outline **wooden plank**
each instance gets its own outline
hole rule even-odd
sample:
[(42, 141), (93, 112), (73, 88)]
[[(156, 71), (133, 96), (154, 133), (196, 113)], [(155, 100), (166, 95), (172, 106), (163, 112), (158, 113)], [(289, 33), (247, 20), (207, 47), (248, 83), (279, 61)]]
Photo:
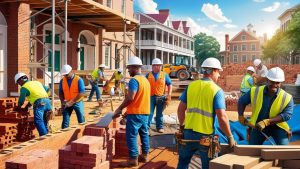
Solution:
[(168, 149), (165, 149), (165, 150), (152, 160), (144, 165), (144, 166), (141, 167), (141, 169), (160, 169), (166, 166), (168, 161), (170, 161), (174, 159), (175, 157), (173, 153), (174, 152)]
[(249, 169), (255, 165), (259, 163), (260, 159), (259, 157), (242, 156), (238, 156), (233, 154), (227, 154), (212, 160), (210, 162), (209, 168), (212, 169), (221, 169), (219, 168), (226, 169)]
[(273, 161), (263, 161), (254, 166), (249, 169), (270, 169), (268, 168), (272, 167), (273, 163)]
[[(237, 163), (233, 164), (233, 168), (236, 169), (249, 169), (254, 166), (258, 164), (260, 162), (260, 158), (258, 157), (252, 157), (248, 156), (250, 157), (244, 159), (240, 159)], [(244, 157), (248, 157), (246, 156), (242, 156), (239, 158)]]
[(284, 166), (282, 167), (289, 168), (299, 168), (300, 166), (300, 160), (284, 160), (282, 165)]
[(238, 157), (237, 155), (231, 154), (226, 154), (222, 156), (221, 156), (210, 161), (209, 166), (210, 169), (220, 169), (220, 168), (224, 169), (228, 168), (231, 169), (232, 167), (232, 165), (227, 166), (223, 164), (227, 164), (225, 163), (227, 162)]
[(300, 146), (298, 145), (281, 146), (263, 145), (238, 145), (234, 147), (234, 154), (242, 156), (260, 156), (261, 154), (261, 150), (264, 149), (300, 149)]
[(112, 117), (114, 114), (113, 112), (111, 112), (107, 113), (104, 117), (102, 117), (96, 125), (98, 127), (108, 127), (109, 125), (112, 121), (113, 120)]
[(263, 149), (261, 152), (261, 157), (266, 160), (275, 160), (273, 159), (285, 160), (300, 159), (300, 149)]

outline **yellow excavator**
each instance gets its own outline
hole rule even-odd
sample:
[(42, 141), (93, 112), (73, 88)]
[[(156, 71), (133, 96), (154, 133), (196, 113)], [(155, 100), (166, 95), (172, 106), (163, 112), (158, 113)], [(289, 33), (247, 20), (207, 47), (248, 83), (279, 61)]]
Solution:
[(164, 64), (162, 69), (165, 73), (169, 74), (170, 77), (176, 77), (181, 81), (197, 77), (199, 75), (199, 71), (198, 73), (197, 68), (191, 66), (190, 60), (189, 57), (180, 55), (176, 55), (175, 58), (175, 64)]

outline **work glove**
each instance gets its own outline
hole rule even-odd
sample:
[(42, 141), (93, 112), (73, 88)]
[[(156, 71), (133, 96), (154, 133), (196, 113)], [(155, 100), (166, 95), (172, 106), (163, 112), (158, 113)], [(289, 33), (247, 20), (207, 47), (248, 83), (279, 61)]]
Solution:
[(230, 148), (233, 148), (236, 144), (236, 140), (235, 142), (234, 138), (232, 134), (231, 136), (227, 137), (228, 141), (228, 144)]
[(270, 125), (270, 119), (265, 119), (259, 122), (255, 125), (257, 129), (261, 131), (266, 127)]
[(248, 122), (248, 121), (244, 116), (240, 115), (238, 118), (240, 123), (245, 126), (247, 126)]
[(114, 119), (120, 117), (122, 113), (122, 110), (118, 109), (116, 109), (113, 116), (112, 115), (112, 119)]

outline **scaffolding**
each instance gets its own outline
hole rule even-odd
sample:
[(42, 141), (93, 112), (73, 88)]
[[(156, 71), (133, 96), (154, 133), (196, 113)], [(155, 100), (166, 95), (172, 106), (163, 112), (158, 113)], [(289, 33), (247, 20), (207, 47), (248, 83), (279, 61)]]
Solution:
[[(29, 18), (19, 23), (22, 24), (29, 20), (31, 24), (30, 25), (30, 54), (28, 67), (30, 70), (30, 75), (31, 79), (38, 79), (35, 75), (37, 72), (37, 70), (41, 70), (45, 76), (51, 77), (51, 85), (49, 86), (51, 90), (51, 99), (52, 109), (54, 109), (54, 104), (55, 94), (54, 90), (55, 66), (55, 36), (60, 35), (64, 33), (64, 56), (63, 63), (68, 64), (67, 56), (68, 56), (67, 50), (68, 42), (68, 19), (72, 19), (81, 23), (84, 24), (100, 28), (104, 28), (102, 21), (107, 24), (105, 29), (110, 29), (110, 31), (119, 31), (118, 28), (123, 27), (123, 63), (124, 74), (125, 73), (126, 65), (126, 42), (125, 37), (127, 34), (127, 29), (131, 29), (130, 31), (137, 27), (133, 24), (130, 23), (134, 22), (137, 26), (137, 20), (130, 18), (126, 18), (126, 1), (124, 7), (125, 10), (123, 15), (119, 15), (119, 14), (97, 2), (90, 0), (72, 0), (72, 2), (69, 0), (28, 0), (28, 4), (32, 3), (42, 9), (33, 11)], [(37, 28), (49, 22), (52, 21), (52, 30), (51, 43), (50, 48), (41, 41), (38, 37), (46, 35), (44, 33), (40, 35), (36, 33)], [(44, 53), (41, 59), (37, 60), (35, 49), (38, 43), (42, 45)], [(48, 19), (36, 25), (35, 21), (35, 17), (40, 14), (47, 15), (51, 15)], [(60, 22), (63, 27), (64, 31), (56, 33), (56, 20), (60, 21)], [(45, 62), (45, 58), (47, 58), (50, 51), (51, 53), (51, 66)], [(46, 69), (51, 69), (50, 75), (46, 74)], [(74, 15), (68, 17), (68, 11), (69, 12)], [(106, 14), (109, 13), (111, 18)], [(70, 3), (70, 11), (68, 7)], [(61, 6), (65, 7), (62, 10)], [(114, 24), (110, 24), (111, 21)], [(120, 22), (122, 17), (122, 22)], [(61, 16), (65, 16), (62, 18)]]

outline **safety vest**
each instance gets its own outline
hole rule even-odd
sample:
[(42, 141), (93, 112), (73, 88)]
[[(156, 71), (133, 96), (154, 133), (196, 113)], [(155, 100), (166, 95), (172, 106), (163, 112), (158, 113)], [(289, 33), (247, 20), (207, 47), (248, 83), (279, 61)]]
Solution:
[(151, 96), (163, 96), (164, 94), (166, 84), (165, 81), (165, 76), (164, 72), (160, 71), (159, 74), (159, 76), (157, 80), (156, 81), (152, 72), (149, 72), (148, 77), (148, 81), (150, 82), (151, 90)]
[(99, 69), (97, 68), (93, 70), (92, 73), (92, 77), (93, 81), (97, 80), (99, 77), (99, 72), (98, 74)]
[(43, 86), (40, 82), (36, 81), (29, 81), (24, 84), (23, 85), (22, 87), (26, 88), (30, 93), (30, 95), (26, 97), (29, 101), (31, 105), (32, 104), (33, 105), (36, 100), (39, 99), (44, 98), (48, 98), (48, 95)]
[(252, 87), (248, 80), (251, 78), (251, 77), (252, 76), (247, 73), (243, 78), (240, 88), (241, 88), (241, 91), (243, 91), (243, 89), (250, 89)]
[(123, 74), (122, 73), (118, 73), (118, 71), (114, 72), (114, 74), (115, 80), (119, 80), (119, 81), (123, 78)]
[(147, 115), (150, 114), (150, 85), (148, 81), (145, 77), (140, 75), (136, 75), (136, 76), (132, 77), (137, 80), (139, 84), (139, 87), (133, 101), (127, 106), (127, 114), (143, 114)]
[[(262, 107), (263, 101), (263, 94), (265, 86), (261, 86), (259, 87), (255, 87), (251, 88), (251, 101), (252, 113), (251, 117), (250, 122), (252, 125), (255, 125), (259, 114)], [(281, 113), (290, 101), (292, 98), (293, 97), (282, 89), (280, 89), (279, 93), (272, 104), (270, 110), (269, 114), (269, 118), (273, 118)], [(275, 124), (286, 131), (290, 131), (289, 124), (288, 126), (287, 122), (283, 122)]]
[(213, 119), (214, 119), (213, 114), (213, 105), (214, 97), (216, 94), (220, 89), (220, 87), (218, 86), (212, 81), (197, 80), (189, 84), (187, 91), (187, 111), (185, 121), (185, 129), (192, 129), (193, 131), (205, 134), (211, 134), (214, 132)]
[[(62, 86), (64, 95), (64, 99), (67, 101), (68, 101), (76, 97), (79, 93), (78, 80), (79, 82), (80, 77), (76, 75), (74, 75), (74, 77), (71, 83), (71, 84), (70, 88), (67, 81), (68, 80), (65, 76), (62, 81)], [(82, 100), (82, 99), (81, 97), (80, 99), (75, 102), (78, 102)]]

